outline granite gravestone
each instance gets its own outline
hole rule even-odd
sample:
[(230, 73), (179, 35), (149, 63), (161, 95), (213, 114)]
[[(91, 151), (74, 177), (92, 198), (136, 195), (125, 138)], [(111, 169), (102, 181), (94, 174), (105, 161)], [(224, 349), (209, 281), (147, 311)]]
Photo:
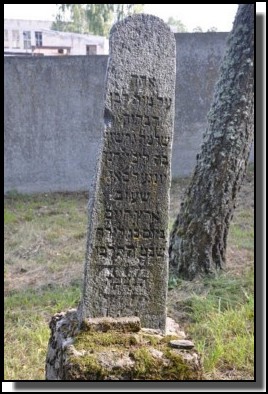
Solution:
[(168, 219), (172, 136), (173, 136), (175, 82), (175, 38), (168, 26), (160, 19), (150, 15), (138, 14), (127, 18), (113, 26), (110, 36), (110, 55), (107, 69), (104, 120), (104, 132), (94, 188), (94, 194), (89, 206), (89, 226), (83, 295), (79, 308), (80, 318), (108, 316), (112, 317), (127, 316), (138, 316), (143, 327), (165, 330), (166, 318), (166, 298), (168, 274)]

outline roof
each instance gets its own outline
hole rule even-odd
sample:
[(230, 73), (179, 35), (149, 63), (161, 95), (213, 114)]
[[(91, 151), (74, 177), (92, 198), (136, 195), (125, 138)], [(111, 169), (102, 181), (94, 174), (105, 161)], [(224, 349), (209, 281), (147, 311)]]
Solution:
[(51, 46), (47, 46), (41, 45), (43, 46), (31, 46), (32, 49), (37, 49), (35, 48), (42, 49), (70, 49), (73, 47), (69, 46), (63, 46), (59, 45)]

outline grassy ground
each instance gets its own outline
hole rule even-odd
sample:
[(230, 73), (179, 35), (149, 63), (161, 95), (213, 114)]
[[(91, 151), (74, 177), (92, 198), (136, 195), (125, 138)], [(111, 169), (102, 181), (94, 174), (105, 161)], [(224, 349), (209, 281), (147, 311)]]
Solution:
[[(197, 279), (191, 282), (184, 281), (171, 278), (169, 284), (168, 311), (170, 316), (175, 318), (194, 341), (203, 358), (203, 362), (205, 373), (205, 379), (226, 380), (254, 380), (254, 168), (250, 166), (239, 195), (238, 202), (234, 217), (230, 227), (227, 252), (227, 262), (225, 270), (215, 278)], [(172, 184), (170, 222), (173, 223), (179, 208), (181, 197), (188, 180), (184, 179)]]
[[(5, 200), (5, 355), (5, 380), (43, 380), (46, 353), (49, 334), (48, 323), (52, 314), (76, 306), (80, 297), (86, 241), (87, 215), (87, 193), (57, 194), (46, 194), (30, 196), (22, 196), (12, 192)], [(254, 308), (253, 301), (254, 283), (253, 260), (253, 216), (254, 212), (253, 199), (253, 171), (251, 167), (246, 178), (239, 197), (239, 202), (230, 231), (228, 251), (227, 269), (218, 277), (190, 282), (171, 280), (168, 301), (169, 315), (177, 320), (195, 342), (203, 357), (206, 379), (234, 380), (239, 379), (253, 379), (253, 324)], [(181, 197), (188, 180), (183, 179), (173, 182), (171, 193), (170, 226), (178, 211)]]

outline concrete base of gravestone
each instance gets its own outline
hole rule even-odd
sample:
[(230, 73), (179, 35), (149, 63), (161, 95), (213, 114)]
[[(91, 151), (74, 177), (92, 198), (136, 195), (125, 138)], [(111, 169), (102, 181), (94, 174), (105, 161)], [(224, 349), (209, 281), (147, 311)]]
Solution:
[(191, 341), (184, 340), (185, 334), (179, 330), (179, 326), (171, 319), (167, 318), (167, 331), (165, 336), (160, 330), (141, 328), (139, 318), (135, 317), (117, 318), (94, 318), (85, 320), (80, 328), (76, 310), (70, 310), (65, 313), (59, 313), (53, 316), (50, 323), (51, 333), (46, 362), (46, 380), (53, 380), (91, 381), (120, 380), (202, 380), (202, 370), (200, 357), (194, 349)]

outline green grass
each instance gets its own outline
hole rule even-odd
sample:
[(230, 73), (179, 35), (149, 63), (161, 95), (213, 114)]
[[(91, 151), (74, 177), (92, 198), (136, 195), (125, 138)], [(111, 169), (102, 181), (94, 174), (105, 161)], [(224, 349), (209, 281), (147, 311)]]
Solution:
[(189, 282), (184, 281), (172, 276), (169, 281), (169, 315), (174, 316), (194, 342), (203, 359), (205, 379), (225, 380), (254, 379), (254, 273), (253, 269), (254, 247), (254, 207), (253, 203), (254, 181), (254, 166), (250, 164), (244, 183), (238, 196), (238, 202), (230, 228), (228, 236), (227, 261), (226, 269), (216, 277), (199, 279)]
[(16, 221), (16, 215), (12, 212), (7, 209), (4, 209), (4, 224), (8, 224), (12, 223)]
[[(177, 302), (175, 307), (181, 311), (180, 319), (184, 322), (184, 328), (195, 344), (202, 357), (204, 369), (204, 375), (206, 379), (224, 380), (230, 375), (230, 380), (245, 379), (253, 380), (254, 376), (254, 273), (252, 265), (246, 258), (250, 258), (250, 255), (245, 258), (244, 267), (234, 266), (225, 272), (220, 273), (215, 277), (201, 279), (189, 283), (185, 281), (172, 278), (169, 283), (169, 287), (173, 292), (173, 296)], [(243, 246), (245, 244), (242, 236)], [(245, 232), (245, 240), (247, 235)]]
[(5, 380), (45, 380), (45, 360), (49, 336), (49, 320), (54, 313), (77, 306), (82, 286), (82, 277), (86, 240), (87, 218), (87, 193), (24, 195), (16, 193), (10, 193), (5, 199), (5, 344)]
[(193, 296), (188, 302), (188, 313), (192, 323), (188, 326), (188, 331), (194, 339), (198, 350), (202, 353), (204, 369), (205, 373), (217, 375), (217, 371), (231, 370), (239, 370), (242, 375), (249, 376), (253, 376), (254, 358), (254, 275), (253, 270), (249, 270), (243, 278), (231, 278), (230, 275), (222, 275), (216, 279), (206, 281), (207, 292), (206, 296)]
[(48, 324), (51, 317), (54, 313), (59, 312), (77, 306), (80, 296), (80, 285), (74, 284), (65, 288), (61, 287), (39, 289), (35, 291), (29, 290), (12, 293), (5, 297), (5, 344), (4, 375), (6, 380), (44, 380), (45, 372), (44, 370), (47, 347), (50, 333)]
[(87, 225), (87, 205), (88, 199), (86, 193), (55, 194), (48, 195), (36, 195), (32, 196), (13, 194), (5, 199), (5, 274), (7, 290), (22, 290), (26, 287), (34, 288), (55, 283), (67, 284), (74, 279), (82, 278), (83, 265), (85, 253)]
[(239, 249), (243, 249), (254, 250), (254, 230), (252, 227), (248, 226), (242, 226), (239, 224), (233, 223), (232, 222), (230, 226), (229, 237), (229, 241), (231, 238), (231, 240)]
[[(53, 314), (77, 306), (80, 295), (86, 244), (87, 214), (87, 193), (20, 195), (14, 192), (5, 197), (5, 222), (5, 353), (4, 364), (6, 380), (43, 380), (49, 333), (48, 323)], [(173, 304), (168, 314), (180, 323), (194, 341), (203, 358), (205, 377), (224, 380), (232, 377), (253, 379), (253, 363), (254, 275), (252, 267), (254, 242), (253, 223), (253, 174), (250, 168), (247, 187), (241, 191), (241, 197), (230, 230), (228, 245), (228, 270), (217, 277), (197, 282), (186, 282), (173, 278), (169, 284), (169, 304)], [(170, 228), (177, 213), (180, 185), (177, 179), (171, 198), (175, 209), (171, 212)], [(182, 189), (186, 183), (185, 178), (182, 182)]]

